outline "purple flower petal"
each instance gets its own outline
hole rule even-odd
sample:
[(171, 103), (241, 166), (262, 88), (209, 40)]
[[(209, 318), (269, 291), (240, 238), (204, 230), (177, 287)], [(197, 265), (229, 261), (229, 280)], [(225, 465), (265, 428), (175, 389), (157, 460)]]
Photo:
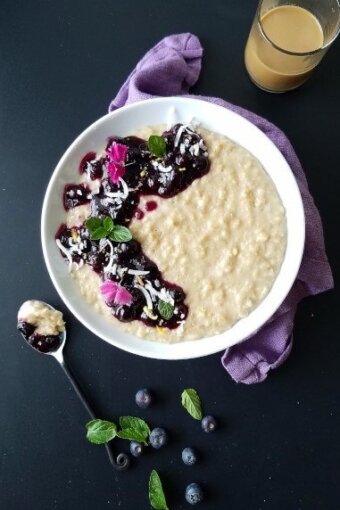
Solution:
[(113, 142), (111, 146), (107, 149), (107, 154), (112, 161), (117, 163), (124, 164), (127, 151), (128, 151), (128, 147), (122, 144), (116, 143), (118, 142)]
[(119, 286), (118, 290), (114, 299), (115, 304), (125, 305), (130, 306), (132, 302), (133, 298), (131, 294), (128, 290), (121, 286)]
[(100, 286), (100, 291), (106, 301), (113, 301), (115, 298), (117, 294), (119, 285), (116, 283), (110, 280), (105, 280)]
[(123, 166), (121, 164), (111, 161), (107, 164), (107, 168), (109, 177), (113, 183), (117, 184), (118, 183), (120, 178), (125, 174), (125, 170)]
[(100, 286), (100, 291), (104, 298), (106, 302), (112, 302), (117, 305), (125, 305), (130, 306), (132, 302), (133, 298), (130, 292), (122, 286), (110, 280), (105, 280)]
[(110, 160), (107, 165), (108, 174), (112, 182), (116, 184), (118, 183), (120, 178), (124, 175), (125, 171), (124, 165), (125, 161), (126, 154), (129, 148), (124, 145), (116, 142), (113, 142), (111, 146), (107, 150), (107, 154)]

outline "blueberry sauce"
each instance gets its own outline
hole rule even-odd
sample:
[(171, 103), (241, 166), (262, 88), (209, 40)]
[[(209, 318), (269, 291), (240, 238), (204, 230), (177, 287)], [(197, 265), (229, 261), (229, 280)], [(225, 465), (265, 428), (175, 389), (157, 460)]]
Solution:
[(149, 212), (154, 211), (157, 207), (157, 202), (153, 201), (148, 201), (147, 203), (146, 201), (145, 208), (147, 212)]
[(91, 180), (101, 179), (103, 175), (103, 161), (100, 159), (96, 159), (96, 153), (90, 152), (85, 155), (81, 161), (79, 168), (80, 175), (81, 174), (87, 173)]
[[(140, 320), (149, 326), (159, 326), (171, 329), (176, 328), (187, 317), (188, 307), (184, 304), (185, 294), (181, 288), (164, 280), (157, 266), (143, 253), (140, 243), (134, 239), (127, 242), (117, 243), (111, 240), (103, 239), (96, 241), (89, 239), (87, 230), (82, 227), (67, 228), (66, 225), (62, 225), (57, 234), (57, 238), (65, 249), (70, 249), (69, 239), (74, 240), (70, 251), (73, 262), (77, 264), (86, 263), (105, 280), (111, 280), (118, 283), (131, 293), (133, 300), (131, 305), (118, 305), (113, 302), (105, 302), (112, 310), (113, 315), (122, 322), (129, 322), (133, 320)], [(174, 315), (168, 320), (164, 320), (153, 312), (154, 305), (152, 297), (160, 297), (174, 305)], [(149, 295), (152, 305), (148, 307), (144, 292)]]
[(163, 198), (170, 198), (185, 190), (194, 180), (206, 174), (209, 170), (210, 164), (206, 147), (201, 136), (190, 128), (177, 123), (171, 130), (163, 132), (163, 137), (166, 143), (166, 152), (162, 158), (157, 158), (150, 153), (147, 145), (147, 141), (133, 136), (124, 138), (114, 137), (109, 138), (108, 148), (114, 142), (120, 143), (128, 147), (128, 150), (125, 163), (126, 169), (124, 180), (130, 188), (138, 188), (139, 194), (144, 195), (157, 195)]
[[(203, 176), (209, 171), (210, 165), (207, 149), (201, 136), (189, 126), (178, 124), (161, 135), (165, 141), (165, 154), (158, 158), (150, 152), (147, 141), (133, 136), (123, 138), (113, 137), (109, 139), (106, 150), (114, 143), (121, 144), (128, 148), (124, 163), (124, 176), (115, 184), (107, 175), (106, 165), (109, 155), (93, 160), (94, 154), (89, 152), (83, 159), (80, 166), (81, 172), (88, 172), (89, 179), (93, 179), (89, 165), (94, 168), (101, 167), (100, 186), (98, 192), (91, 195), (85, 185), (69, 185), (65, 187), (64, 204), (67, 209), (90, 201), (91, 217), (111, 217), (116, 225), (128, 226), (133, 218), (142, 219), (145, 213), (138, 207), (141, 195), (157, 195), (163, 198), (170, 198), (186, 189), (194, 180)], [(117, 242), (107, 238), (93, 240), (85, 226), (69, 228), (62, 224), (56, 235), (56, 241), (63, 256), (68, 259), (69, 264), (75, 263), (78, 267), (83, 264), (89, 265), (104, 281), (111, 280), (125, 288), (132, 295), (132, 302), (128, 305), (118, 304), (114, 301), (106, 302), (115, 317), (122, 322), (140, 320), (148, 326), (175, 329), (184, 322), (188, 314), (184, 291), (178, 286), (164, 280), (157, 266), (145, 255), (139, 242), (134, 239), (127, 242)], [(157, 209), (157, 203), (151, 200), (146, 203), (145, 210), (149, 212)], [(162, 312), (162, 307), (165, 303), (171, 310), (170, 314)]]
[(134, 219), (135, 217), (138, 221), (139, 220), (143, 219), (145, 215), (143, 211), (139, 208), (137, 208), (134, 214)]
[(89, 189), (85, 185), (81, 184), (69, 184), (64, 186), (63, 201), (65, 211), (70, 209), (90, 202), (91, 200), (91, 193)]
[(18, 329), (28, 343), (34, 348), (39, 351), (43, 353), (47, 353), (56, 351), (62, 343), (61, 335), (43, 335), (35, 333), (37, 327), (25, 321), (18, 321), (17, 329)]

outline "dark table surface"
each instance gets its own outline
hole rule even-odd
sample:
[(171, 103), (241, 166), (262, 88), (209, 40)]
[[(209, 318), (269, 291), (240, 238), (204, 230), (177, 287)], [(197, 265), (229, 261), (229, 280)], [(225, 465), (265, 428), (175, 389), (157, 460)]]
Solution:
[[(243, 67), (243, 50), (257, 0), (180, 0), (165, 2), (152, 0), (44, 1), (2, 0), (0, 22), (0, 142), (1, 166), (0, 206), (3, 237), (1, 245), (0, 438), (0, 506), (1, 510), (148, 509), (147, 482), (152, 467), (158, 469), (163, 478), (171, 510), (187, 508), (183, 495), (186, 484), (198, 480), (206, 489), (205, 509), (276, 510), (334, 510), (339, 508), (339, 392), (340, 386), (339, 295), (334, 291), (303, 301), (296, 316), (294, 349), (288, 361), (264, 383), (250, 387), (235, 384), (220, 366), (220, 354), (183, 363), (143, 359), (115, 349), (94, 336), (72, 317), (61, 302), (47, 274), (40, 245), (39, 226), (43, 196), (53, 168), (71, 141), (87, 126), (105, 113), (109, 102), (135, 63), (154, 43), (167, 34), (191, 30), (200, 37), (205, 49), (203, 70), (194, 92), (218, 96), (253, 110), (279, 125), (288, 134), (303, 164), (324, 224), (327, 249), (336, 279), (339, 269), (339, 215), (340, 41), (335, 44), (312, 79), (303, 88), (285, 95), (269, 95), (252, 86)], [(103, 448), (90, 445), (84, 437), (85, 413), (55, 360), (36, 355), (22, 340), (15, 329), (17, 308), (25, 300), (32, 297), (46, 300), (64, 311), (70, 327), (66, 356), (100, 416), (112, 419), (121, 414), (136, 414), (133, 396), (138, 387), (152, 387), (158, 396), (158, 403), (144, 414), (151, 423), (165, 425), (171, 432), (171, 444), (161, 452), (148, 454), (128, 472), (118, 474), (112, 471)], [(180, 410), (179, 397), (180, 391), (187, 386), (198, 388), (207, 409), (221, 420), (220, 430), (210, 437), (201, 432), (198, 424)], [(202, 461), (194, 468), (183, 467), (180, 456), (181, 447), (192, 444), (201, 451)]]

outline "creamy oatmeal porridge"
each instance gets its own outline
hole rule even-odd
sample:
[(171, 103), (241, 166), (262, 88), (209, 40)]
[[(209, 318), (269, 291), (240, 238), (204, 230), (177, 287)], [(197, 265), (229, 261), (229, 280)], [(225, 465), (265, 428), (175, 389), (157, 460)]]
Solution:
[[(179, 307), (183, 306), (183, 314), (179, 313), (175, 329), (159, 325), (155, 328), (140, 321), (123, 322), (112, 316), (112, 308), (107, 307), (105, 293), (99, 291), (104, 276), (97, 273), (87, 264), (78, 264), (65, 249), (66, 244), (60, 236), (59, 246), (70, 262), (71, 274), (85, 299), (123, 330), (142, 338), (166, 342), (174, 342), (216, 335), (228, 329), (240, 319), (248, 315), (264, 298), (271, 288), (280, 268), (286, 248), (286, 224), (285, 211), (274, 185), (259, 162), (248, 151), (221, 135), (200, 128), (196, 130), (202, 139), (200, 150), (195, 146), (191, 153), (209, 159), (210, 167), (184, 186), (184, 190), (169, 197), (142, 195), (129, 225), (133, 238), (141, 243), (143, 253), (157, 265), (163, 279), (181, 287), (186, 294)], [(84, 183), (85, 189), (72, 189), (80, 199), (78, 206), (69, 208), (67, 214), (67, 228), (81, 226), (91, 213), (88, 197), (98, 192), (98, 178), (88, 179), (88, 171), (77, 182)], [(154, 300), (153, 294), (147, 283), (147, 275), (139, 274), (134, 276), (141, 297), (149, 304), (145, 292)], [(146, 140), (153, 134), (161, 135), (163, 128), (145, 128), (136, 135)], [(154, 307), (147, 319), (149, 324), (156, 312)], [(178, 143), (182, 153), (187, 149), (184, 144)], [(93, 163), (91, 169), (94, 173), (98, 168)], [(185, 137), (183, 130), (177, 138)]]

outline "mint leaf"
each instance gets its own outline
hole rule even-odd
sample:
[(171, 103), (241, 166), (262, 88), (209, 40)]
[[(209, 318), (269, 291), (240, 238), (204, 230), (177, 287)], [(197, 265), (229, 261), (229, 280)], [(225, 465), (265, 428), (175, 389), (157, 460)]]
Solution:
[(90, 233), (90, 239), (93, 240), (99, 240), (107, 236), (107, 232), (105, 228), (106, 227), (101, 226), (98, 228)]
[(104, 444), (108, 442), (114, 438), (117, 434), (117, 427), (113, 422), (97, 419), (91, 421), (86, 424), (87, 432), (86, 436), (88, 440), (92, 443), (97, 444)]
[(159, 300), (158, 305), (158, 310), (160, 314), (163, 319), (168, 320), (173, 316), (174, 312), (174, 306), (162, 300)]
[(113, 230), (114, 226), (114, 225), (113, 221), (111, 217), (105, 217), (103, 220), (103, 226), (106, 230), (107, 234), (108, 234)]
[(200, 398), (196, 390), (188, 388), (184, 390), (181, 395), (182, 405), (193, 418), (197, 420), (202, 420), (202, 410)]
[(148, 445), (144, 434), (137, 430), (132, 428), (126, 428), (126, 429), (118, 431), (117, 433), (117, 437), (131, 441), (135, 441), (145, 444), (143, 445)]
[(100, 218), (96, 217), (89, 217), (85, 222), (85, 227), (91, 232), (95, 231), (97, 229), (102, 226), (102, 221)]
[(131, 240), (132, 239), (132, 235), (129, 229), (126, 227), (120, 225), (116, 225), (113, 230), (110, 234), (110, 238), (115, 241), (118, 242), (127, 242)]
[(165, 140), (162, 136), (152, 135), (151, 135), (148, 140), (148, 147), (151, 153), (158, 157), (164, 156), (166, 148), (166, 144)]
[(103, 238), (108, 237), (117, 242), (127, 242), (132, 239), (132, 235), (129, 229), (121, 225), (115, 225), (111, 217), (107, 216), (101, 219), (96, 217), (92, 217), (85, 221), (85, 226), (90, 231), (90, 240), (99, 240)]
[(150, 429), (146, 422), (140, 418), (131, 416), (123, 416), (119, 418), (120, 426), (122, 430), (118, 432), (118, 436), (124, 439), (135, 440), (147, 444), (147, 440), (150, 433)]
[(152, 507), (156, 510), (168, 510), (165, 495), (163, 490), (162, 483), (158, 474), (154, 469), (151, 473), (149, 483), (149, 500)]
[(119, 418), (119, 422), (122, 429), (130, 428), (134, 428), (139, 429), (145, 433), (146, 435), (150, 434), (150, 429), (147, 423), (142, 419), (137, 417), (129, 416), (123, 416)]

